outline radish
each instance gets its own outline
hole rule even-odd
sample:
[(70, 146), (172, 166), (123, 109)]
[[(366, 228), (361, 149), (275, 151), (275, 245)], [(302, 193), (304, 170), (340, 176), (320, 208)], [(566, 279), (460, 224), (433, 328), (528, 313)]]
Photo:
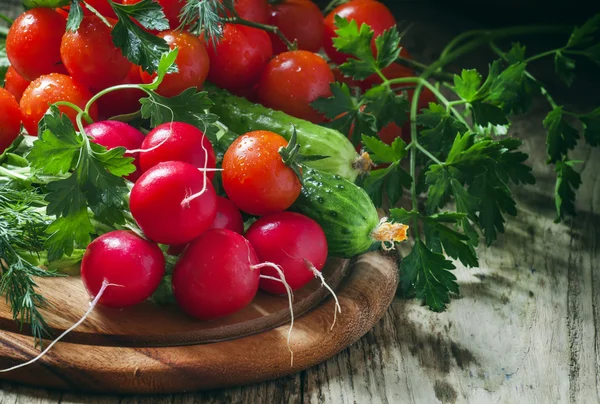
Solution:
[(89, 244), (84, 254), (81, 266), (81, 274), (82, 280), (89, 294), (93, 297), (98, 296), (104, 282), (122, 286), (107, 289), (98, 301), (100, 305), (116, 308), (125, 308), (139, 303), (147, 299), (157, 288), (165, 271), (165, 259), (158, 245), (143, 239), (131, 231), (117, 230), (102, 235)]
[[(129, 150), (134, 150), (139, 149), (144, 141), (145, 137), (139, 130), (123, 122), (106, 120), (93, 123), (85, 127), (85, 131), (86, 135), (90, 136), (94, 142), (109, 149), (121, 146)], [(138, 179), (142, 172), (140, 165), (140, 158), (138, 152), (133, 152), (125, 155), (133, 157), (136, 170), (125, 178), (130, 181), (134, 182)]]
[[(240, 212), (234, 204), (228, 199), (221, 196), (217, 196), (217, 209), (215, 217), (210, 227), (211, 228), (222, 228), (230, 230), (243, 235), (244, 229), (244, 224), (242, 216)], [(187, 244), (183, 245), (173, 245), (168, 248), (167, 253), (171, 255), (180, 255), (187, 246)]]
[(215, 218), (217, 207), (217, 198), (212, 184), (207, 180), (206, 175), (190, 164), (178, 161), (162, 162), (151, 168), (143, 174), (133, 186), (130, 196), (130, 206), (131, 214), (147, 237), (156, 242), (171, 245), (185, 244), (193, 240), (209, 228)]
[[(276, 279), (286, 286), (291, 317), (287, 341), (293, 362), (293, 357), (290, 342), (294, 321), (292, 302), (293, 297), (291, 288), (287, 284), (281, 268), (270, 262), (260, 263), (250, 243), (242, 235), (226, 229), (209, 229), (198, 238), (188, 245), (175, 266), (172, 275), (172, 287), (174, 296), (179, 306), (192, 317), (204, 320), (210, 320), (230, 315), (246, 307), (253, 299), (258, 291), (259, 279), (265, 277)], [(279, 278), (263, 275), (259, 272), (266, 267), (274, 268)]]
[(182, 161), (190, 164), (200, 169), (207, 170), (207, 175), (212, 182), (215, 173), (211, 170), (215, 168), (216, 164), (216, 159), (214, 150), (210, 142), (201, 130), (192, 125), (181, 122), (168, 122), (157, 126), (146, 136), (141, 146), (141, 153), (140, 162), (143, 173), (159, 163), (169, 161)]
[[(282, 270), (287, 283), (294, 291), (303, 287), (315, 277), (319, 279), (322, 285), (329, 290), (335, 300), (335, 306), (333, 326), (336, 321), (337, 313), (342, 311), (338, 299), (332, 289), (328, 286), (320, 272), (326, 263), (328, 252), (326, 237), (320, 225), (312, 219), (299, 213), (284, 211), (263, 216), (251, 225), (245, 235), (255, 251), (259, 260), (273, 263)], [(278, 273), (270, 265), (261, 269), (260, 289), (275, 294), (287, 293), (285, 287), (273, 277)]]

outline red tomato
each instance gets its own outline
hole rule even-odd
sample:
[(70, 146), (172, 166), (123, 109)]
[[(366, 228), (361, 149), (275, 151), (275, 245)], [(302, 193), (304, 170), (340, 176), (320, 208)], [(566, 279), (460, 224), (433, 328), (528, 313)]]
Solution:
[(401, 137), (406, 143), (410, 143), (410, 129), (407, 131), (400, 127), (393, 121), (386, 126), (381, 129), (378, 133), (379, 138), (386, 144), (391, 145), (397, 137)]
[(317, 123), (324, 121), (324, 116), (315, 110), (310, 104), (318, 98), (331, 96), (330, 83), (335, 81), (333, 73), (325, 60), (317, 54), (306, 51), (293, 51), (282, 53), (271, 60), (263, 72), (258, 87), (258, 98), (263, 105), (274, 109), (283, 111), (293, 116)]
[[(129, 114), (140, 110), (141, 106), (139, 100), (147, 94), (140, 89), (125, 89), (107, 93), (98, 99), (97, 102), (100, 116), (105, 119), (108, 118), (123, 114)], [(141, 84), (140, 69), (137, 65), (131, 64), (130, 71), (121, 81), (115, 84)]]
[(268, 22), (269, 14), (269, 6), (267, 0), (235, 0), (234, 5), (235, 10), (241, 18), (259, 23), (265, 24)]
[(55, 11), (66, 19), (68, 18), (68, 16), (70, 8), (69, 6), (64, 6), (60, 8), (55, 8)]
[(25, 79), (31, 81), (42, 75), (55, 72), (60, 73), (67, 73), (61, 61), (60, 50), (61, 39), (66, 28), (66, 19), (52, 9), (46, 8), (34, 8), (23, 13), (13, 22), (6, 39), (6, 53), (11, 64), (18, 73)]
[(301, 183), (292, 169), (284, 164), (279, 153), (279, 148), (287, 146), (288, 142), (281, 136), (275, 133), (267, 131), (252, 131), (236, 139), (225, 153), (222, 163), (222, 181), (224, 190), (231, 201), (241, 210), (250, 214), (259, 215), (283, 211), (290, 207), (299, 195), (301, 190)]
[[(116, 19), (117, 17), (112, 8), (108, 0), (85, 0), (86, 3), (92, 7), (104, 16), (109, 18)], [(85, 15), (92, 15), (92, 12), (86, 9), (85, 8), (85, 4), (82, 4), (84, 11)], [(118, 0), (112, 0), (118, 4), (122, 4), (122, 1)]]
[[(283, 2), (276, 4), (270, 6), (270, 16), (268, 24), (279, 27), (284, 36), (292, 42), (297, 39), (298, 49), (316, 52), (321, 48), (324, 27), (323, 16), (320, 10), (316, 4), (309, 0), (287, 0)], [(278, 54), (288, 50), (284, 43), (283, 43), (276, 34), (269, 33), (273, 44), (274, 53)]]
[(13, 95), (8, 91), (0, 87), (0, 154), (17, 138), (20, 132), (21, 124), (21, 112), (18, 104)]
[[(52, 72), (51, 74), (41, 76), (32, 82), (25, 91), (20, 101), (20, 106), (22, 113), (23, 124), (28, 133), (33, 136), (37, 136), (38, 132), (38, 124), (41, 119), (48, 109), (50, 104), (60, 101), (68, 101), (78, 106), (83, 109), (92, 96), (89, 90), (69, 76)], [(75, 124), (76, 111), (68, 106), (62, 105), (58, 107), (61, 112), (68, 116), (71, 121)], [(93, 120), (97, 120), (98, 114), (97, 108), (94, 103), (90, 110), (90, 114)]]
[[(92, 15), (83, 18), (78, 30), (74, 32), (68, 31), (63, 35), (60, 51), (62, 60), (71, 77), (91, 89), (100, 90), (116, 84), (126, 76), (130, 69), (131, 64), (123, 55), (121, 51), (112, 43), (111, 30), (99, 17)], [(112, 24), (117, 22), (113, 20), (108, 21)]]
[(267, 33), (258, 29), (239, 25), (227, 24), (224, 29), (223, 36), (216, 47), (210, 45), (207, 50), (210, 60), (210, 67), (208, 79), (217, 85), (228, 90), (249, 87), (257, 83), (262, 72), (273, 54), (271, 42)]
[(30, 82), (19, 75), (17, 71), (10, 65), (5, 76), (4, 88), (14, 96), (17, 102), (19, 101), (24, 91), (28, 86)]
[[(209, 58), (204, 42), (199, 38), (185, 31), (165, 31), (158, 35), (168, 43), (171, 49), (178, 48), (178, 54), (175, 62), (178, 68), (178, 72), (167, 74), (158, 88), (156, 92), (165, 97), (173, 97), (179, 94), (186, 89), (193, 87), (200, 88), (203, 84), (208, 74), (210, 65)], [(140, 70), (141, 79), (145, 83), (150, 83), (154, 79), (155, 74), (151, 76), (147, 72)]]
[(345, 62), (349, 55), (338, 52), (334, 47), (332, 38), (336, 37), (335, 14), (343, 18), (356, 21), (359, 28), (363, 24), (367, 24), (373, 29), (374, 33), (372, 47), (375, 53), (374, 39), (385, 31), (396, 25), (396, 20), (388, 8), (380, 2), (372, 0), (353, 0), (337, 7), (328, 14), (325, 19), (325, 27), (323, 37), (323, 46), (325, 51), (332, 61), (337, 64), (341, 64)]
[[(169, 23), (169, 27), (174, 30), (180, 25), (179, 15), (181, 14), (183, 6), (185, 5), (185, 0), (155, 0), (163, 9), (163, 11)], [(121, 4), (130, 5), (135, 4), (140, 2), (142, 0), (123, 0)], [(101, 1), (103, 0), (96, 0)]]

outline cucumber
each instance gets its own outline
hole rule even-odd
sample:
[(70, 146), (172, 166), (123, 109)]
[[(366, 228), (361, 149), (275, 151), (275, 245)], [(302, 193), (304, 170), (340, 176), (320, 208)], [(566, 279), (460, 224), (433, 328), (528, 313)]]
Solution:
[(244, 98), (237, 97), (209, 83), (205, 83), (204, 89), (208, 91), (210, 99), (216, 104), (211, 107), (211, 112), (219, 116), (219, 120), (234, 133), (242, 134), (256, 130), (267, 130), (278, 134), (289, 140), (295, 127), (302, 155), (317, 155), (328, 156), (328, 158), (305, 163), (309, 166), (342, 176), (348, 180), (354, 182), (357, 176), (362, 173), (361, 169), (360, 158), (351, 142), (342, 134), (336, 130), (320, 126), (304, 120), (293, 117), (282, 112), (273, 110), (257, 104), (252, 103)]
[(312, 168), (305, 167), (303, 171), (303, 187), (300, 195), (290, 209), (308, 216), (320, 224), (327, 238), (329, 255), (348, 258), (367, 252), (376, 243), (381, 243), (385, 248), (391, 243), (405, 240), (407, 227), (402, 224), (392, 224), (380, 219), (373, 203), (367, 193), (360, 187), (338, 175), (325, 172)]

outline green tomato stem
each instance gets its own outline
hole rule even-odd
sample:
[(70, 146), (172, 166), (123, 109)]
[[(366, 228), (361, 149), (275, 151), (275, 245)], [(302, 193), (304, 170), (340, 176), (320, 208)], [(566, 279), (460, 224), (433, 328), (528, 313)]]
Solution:
[(222, 19), (223, 23), (237, 24), (259, 29), (268, 32), (270, 32), (278, 36), (281, 41), (285, 44), (289, 51), (293, 51), (298, 49), (297, 44), (289, 41), (277, 26), (274, 26), (255, 22), (244, 19), (238, 16)]

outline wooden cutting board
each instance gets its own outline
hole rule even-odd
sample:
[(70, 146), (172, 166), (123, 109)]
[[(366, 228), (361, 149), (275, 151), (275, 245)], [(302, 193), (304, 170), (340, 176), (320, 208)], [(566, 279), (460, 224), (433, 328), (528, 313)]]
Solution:
[[(203, 322), (187, 317), (174, 307), (163, 308), (147, 303), (125, 310), (96, 309), (84, 323), (52, 348), (50, 352), (35, 364), (7, 373), (0, 373), (0, 378), (36, 386), (80, 391), (122, 393), (165, 393), (209, 389), (251, 383), (284, 376), (320, 363), (347, 347), (369, 331), (383, 315), (393, 298), (397, 284), (397, 267), (392, 257), (377, 252), (365, 254), (351, 261), (336, 259), (330, 260), (323, 272), (328, 283), (336, 290), (342, 309), (333, 328), (334, 302), (316, 279), (294, 295), (295, 322), (291, 337), (292, 360), (287, 345), (289, 318), (287, 297), (259, 293), (251, 305), (236, 314), (217, 321)], [(43, 313), (56, 335), (77, 321), (88, 307), (89, 299), (78, 277), (39, 281), (40, 289), (52, 305)], [(26, 330), (20, 331), (12, 319), (8, 306), (3, 300), (0, 305), (0, 363), (2, 369), (27, 361), (40, 352), (33, 347), (31, 335)]]

